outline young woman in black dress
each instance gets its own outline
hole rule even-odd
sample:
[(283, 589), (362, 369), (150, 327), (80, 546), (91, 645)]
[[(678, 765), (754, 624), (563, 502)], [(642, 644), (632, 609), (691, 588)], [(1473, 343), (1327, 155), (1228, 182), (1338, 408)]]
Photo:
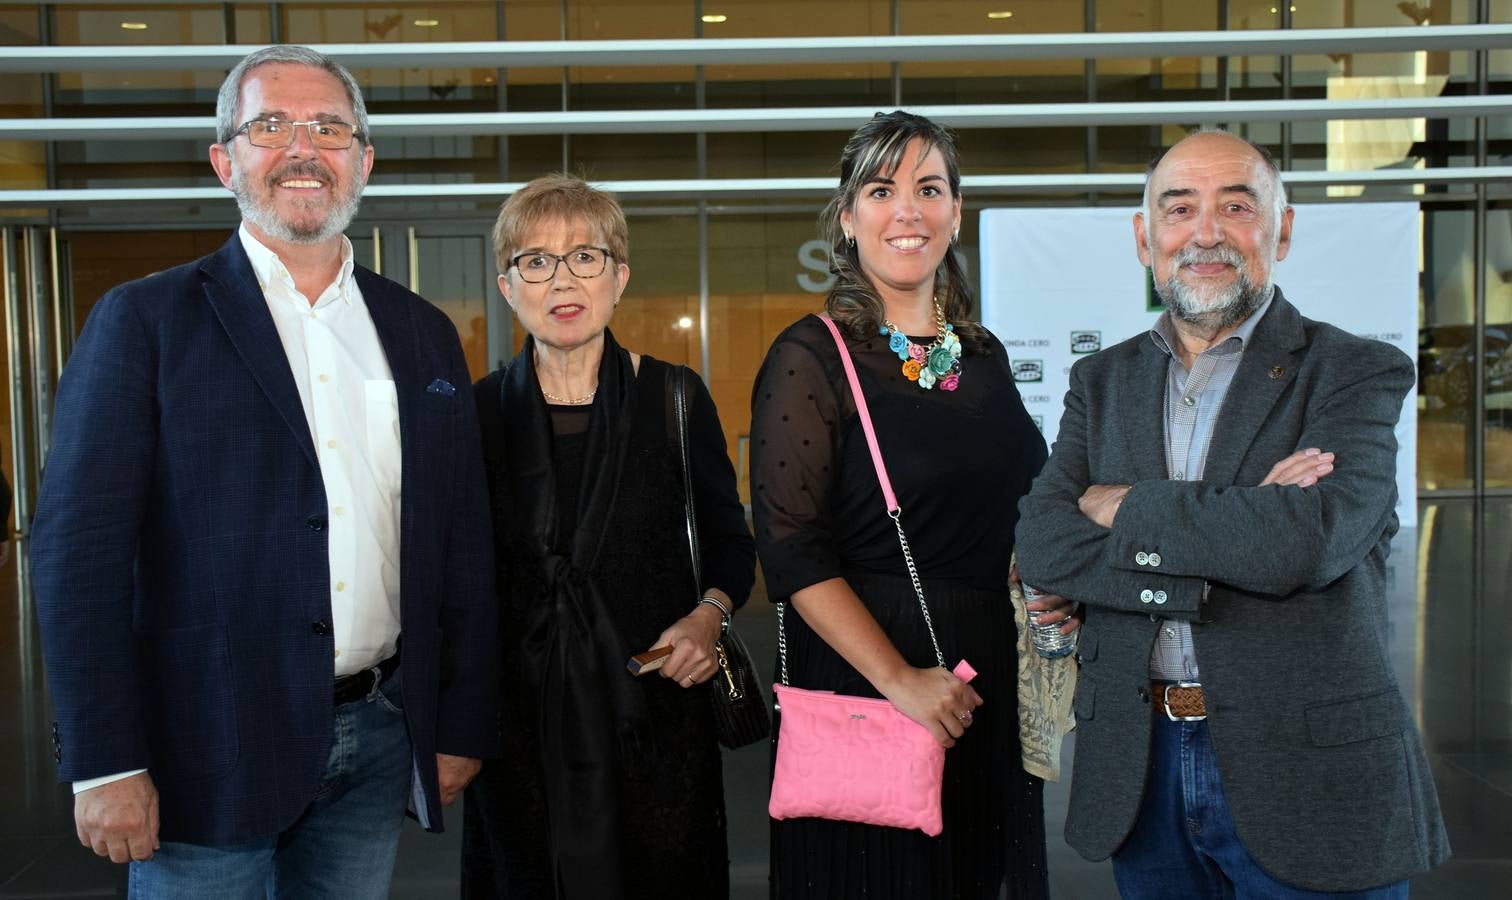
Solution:
[(1003, 345), (972, 318), (973, 296), (953, 248), (961, 222), (960, 177), (949, 132), (922, 117), (896, 112), (875, 117), (850, 138), (841, 160), (841, 184), (825, 215), (836, 281), (824, 307), (842, 330), (865, 392), (947, 666), (965, 657), (980, 673), (969, 686), (937, 665), (832, 337), (818, 318), (806, 317), (783, 331), (770, 349), (754, 387), (751, 460), (756, 539), (771, 601), (787, 601), (787, 665), (792, 686), (886, 698), (946, 745), (943, 835), (820, 819), (773, 821), (771, 858), (774, 895), (780, 898), (998, 898), (1006, 881), (1010, 898), (1047, 896), (1041, 783), (1019, 766), (1014, 618), (1007, 583), (1018, 502), (1047, 457), (1044, 441), (1020, 402)]

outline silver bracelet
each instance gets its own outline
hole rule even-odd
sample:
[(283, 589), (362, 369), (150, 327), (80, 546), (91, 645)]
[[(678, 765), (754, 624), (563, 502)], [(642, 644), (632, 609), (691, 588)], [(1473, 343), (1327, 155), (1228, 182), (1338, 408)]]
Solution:
[(706, 595), (699, 598), (698, 605), (708, 604), (713, 606), (720, 611), (722, 622), (722, 627), (727, 630), (731, 623), (732, 612), (716, 597)]

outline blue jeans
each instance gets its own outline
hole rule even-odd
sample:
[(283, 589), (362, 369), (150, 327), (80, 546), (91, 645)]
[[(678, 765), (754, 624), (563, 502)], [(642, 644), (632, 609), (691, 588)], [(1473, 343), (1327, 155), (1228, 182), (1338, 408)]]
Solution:
[(1219, 774), (1206, 721), (1176, 722), (1156, 713), (1151, 746), (1151, 768), (1135, 829), (1113, 857), (1114, 877), (1122, 898), (1161, 900), (1252, 898), (1259, 900), (1300, 900), (1304, 898), (1333, 898), (1337, 900), (1404, 900), (1409, 894), (1406, 880), (1358, 892), (1319, 892), (1300, 889), (1275, 880), (1258, 865), (1237, 836)]
[(209, 846), (165, 841), (150, 861), (130, 863), (129, 897), (147, 900), (199, 900), (210, 896), (223, 900), (261, 900), (266, 897), (362, 899), (387, 897), (413, 770), (410, 743), (402, 709), (400, 672), (396, 672), (363, 699), (336, 706), (331, 754), (320, 786), (302, 816), (285, 832), (229, 846)]

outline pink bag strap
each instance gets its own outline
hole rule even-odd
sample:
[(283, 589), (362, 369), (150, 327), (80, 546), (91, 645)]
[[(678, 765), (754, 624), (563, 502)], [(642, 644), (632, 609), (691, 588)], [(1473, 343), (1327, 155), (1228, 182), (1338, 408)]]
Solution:
[[(837, 346), (873, 461), (875, 470), (884, 498), (888, 516), (893, 520), (901, 549), (938, 665), (944, 669), (945, 662), (932, 624), (932, 620), (909, 544), (901, 524), (901, 509), (891, 485), (883, 461), (864, 393), (859, 382), (851, 356), (837, 327), (827, 315), (817, 315), (829, 330)], [(776, 605), (781, 683), (785, 686), (789, 684), (786, 662), (786, 646), (784, 616), (786, 604), (779, 601)]]
[(858, 379), (852, 358), (836, 325), (828, 315), (817, 315), (830, 332), (836, 344), (851, 390), (889, 515), (894, 516), (900, 509), (883, 461), (865, 396)]

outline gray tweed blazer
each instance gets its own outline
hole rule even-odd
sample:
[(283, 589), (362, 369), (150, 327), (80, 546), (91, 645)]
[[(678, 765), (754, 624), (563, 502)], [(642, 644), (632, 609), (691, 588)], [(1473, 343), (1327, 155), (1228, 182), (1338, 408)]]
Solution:
[[(1276, 879), (1315, 891), (1353, 890), (1400, 880), (1440, 863), (1450, 854), (1432, 778), (1412, 716), (1395, 683), (1386, 651), (1385, 562), (1397, 526), (1394, 427), (1415, 375), (1411, 361), (1395, 348), (1301, 316), (1278, 290), (1243, 357), (1218, 419), (1202, 482), (1168, 481), (1164, 456), (1163, 403), (1168, 360), (1143, 333), (1074, 365), (1058, 439), (1044, 471), (1021, 503), (1016, 548), (1024, 581), (1089, 605), (1078, 654), (1082, 668), (1074, 705), (1078, 737), (1065, 839), (1088, 860), (1108, 858), (1128, 836), (1139, 810), (1148, 765), (1151, 712), (1148, 663), (1157, 628), (1156, 615), (1190, 619), (1209, 712), (1210, 732), (1238, 833), (1253, 857)], [(1259, 486), (1274, 463), (1306, 446), (1336, 452), (1335, 471), (1313, 488)], [(1110, 530), (1097, 526), (1077, 511), (1084, 488), (1098, 484), (1132, 484)], [(1135, 554), (1158, 554), (1159, 563), (1139, 564)], [(1158, 607), (1148, 598), (1162, 590), (1168, 600)]]

